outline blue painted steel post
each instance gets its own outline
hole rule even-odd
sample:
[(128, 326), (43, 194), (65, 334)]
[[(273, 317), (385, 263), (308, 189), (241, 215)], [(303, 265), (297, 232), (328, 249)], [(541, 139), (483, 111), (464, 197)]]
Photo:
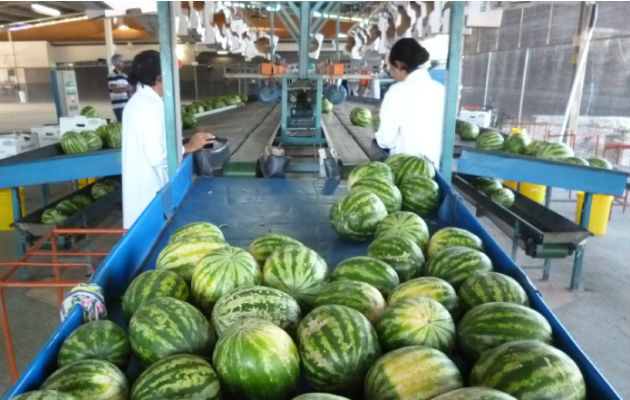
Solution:
[(160, 46), (161, 72), (163, 88), (163, 98), (165, 113), (166, 146), (167, 154), (167, 159), (169, 171), (169, 176), (173, 176), (178, 167), (181, 149), (181, 137), (178, 101), (179, 97), (179, 75), (176, 66), (174, 23), (173, 7), (171, 2), (165, 1), (158, 1), (159, 42)]
[(593, 198), (593, 194), (585, 191), (584, 196), (584, 200), (582, 206), (580, 225), (582, 228), (587, 230), (589, 229), (589, 225)]
[(275, 3), (270, 13), (270, 38), (271, 36), (270, 42), (270, 46), (271, 62), (274, 63), (275, 59), (275, 50), (273, 37), (274, 35), (274, 15)]
[(299, 54), (298, 75), (300, 79), (306, 79), (308, 74), (309, 62), (309, 58), (308, 54), (309, 50), (310, 32), (310, 6), (309, 2), (305, 1), (300, 3), (299, 48)]
[[(14, 222), (19, 220), (23, 217), (21, 211), (22, 207), (20, 195), (20, 191), (19, 187), (12, 187), (11, 190), (13, 213), (13, 218)], [(25, 246), (23, 238), (18, 229), (14, 227), (15, 245), (15, 254), (17, 258), (21, 257), (25, 251)]]
[(339, 61), (340, 57), (339, 52), (339, 44), (340, 24), (340, 19), (339, 19), (341, 11), (340, 8), (340, 4), (338, 1), (337, 6), (336, 27), (335, 47), (336, 57), (336, 61)]
[(454, 144), (455, 124), (457, 109), (460, 76), (464, 18), (465, 2), (452, 2), (449, 30), (449, 51), (447, 63), (447, 74), (446, 91), (441, 159), (439, 168), (445, 180), (450, 184), (452, 169), (452, 151)]

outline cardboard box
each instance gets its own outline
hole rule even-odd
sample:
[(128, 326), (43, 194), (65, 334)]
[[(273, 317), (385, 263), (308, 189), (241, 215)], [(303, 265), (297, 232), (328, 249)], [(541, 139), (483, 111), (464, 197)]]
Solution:
[(90, 118), (83, 116), (77, 116), (73, 117), (59, 117), (59, 131), (61, 135), (69, 131), (83, 131), (94, 130), (103, 125), (107, 125), (107, 120), (100, 118)]
[(486, 128), (490, 126), (491, 122), (491, 111), (472, 110), (462, 109), (459, 114), (458, 118), (461, 120), (477, 124), (480, 128)]
[(49, 124), (51, 125), (36, 126), (31, 128), (31, 132), (36, 139), (38, 148), (58, 143), (60, 139), (60, 129), (59, 125)]
[(33, 135), (29, 133), (17, 132), (12, 133), (4, 133), (0, 134), (0, 159), (9, 157), (29, 151), (33, 150), (37, 148), (37, 141)]

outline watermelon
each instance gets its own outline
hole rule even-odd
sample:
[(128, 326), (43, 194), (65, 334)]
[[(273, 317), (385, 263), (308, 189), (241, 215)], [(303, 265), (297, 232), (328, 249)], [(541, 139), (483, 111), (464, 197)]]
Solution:
[(412, 240), (421, 250), (426, 251), (429, 239), (429, 231), (427, 225), (424, 220), (413, 212), (405, 211), (399, 211), (390, 214), (378, 223), (374, 237), (397, 236), (402, 236)]
[(105, 142), (109, 148), (120, 148), (122, 141), (122, 125), (118, 122), (112, 122), (107, 125), (107, 133), (105, 137)]
[(359, 392), (366, 372), (370, 366), (381, 354), (381, 350), (375, 330), (366, 317), (358, 311), (342, 305), (325, 305), (316, 308), (306, 315), (299, 325), (297, 334), (300, 354), (306, 379), (313, 389), (355, 394)]
[(567, 144), (558, 142), (549, 142), (540, 150), (536, 153), (536, 157), (544, 159), (553, 159), (551, 160), (562, 159), (574, 156), (573, 150)]
[(469, 247), (483, 252), (483, 244), (480, 238), (471, 232), (467, 231), (467, 230), (455, 227), (447, 227), (439, 230), (432, 235), (428, 245), (428, 256), (431, 257), (446, 247), (459, 246)]
[(402, 194), (396, 185), (390, 181), (374, 178), (364, 178), (354, 183), (351, 189), (353, 191), (366, 191), (377, 195), (381, 200), (385, 206), (388, 213), (392, 213), (396, 211), (399, 211), (402, 205)]
[(302, 394), (295, 397), (291, 400), (350, 400), (348, 398), (331, 394), (325, 393), (305, 393), (307, 394)]
[(425, 266), (424, 274), (428, 276), (432, 276), (444, 279), (456, 288), (467, 278), (478, 272), (488, 271), (492, 271), (492, 262), (485, 253), (468, 247), (460, 246), (448, 247), (430, 256)]
[(302, 316), (300, 307), (296, 300), (284, 292), (267, 286), (250, 286), (237, 288), (223, 296), (218, 300), (212, 311), (212, 323), (218, 335), (222, 335), (232, 324), (251, 318), (266, 320), (271, 322), (293, 335)]
[(129, 285), (123, 296), (122, 303), (122, 308), (126, 317), (130, 318), (143, 303), (157, 297), (172, 297), (183, 301), (187, 301), (189, 296), (189, 289), (185, 281), (178, 275), (172, 271), (162, 270), (149, 270), (143, 272), (133, 279)]
[(585, 158), (577, 156), (572, 156), (574, 157), (567, 157), (560, 160), (561, 161), (572, 164), (582, 166), (590, 166), (589, 162)]
[(332, 276), (333, 281), (349, 280), (365, 282), (371, 285), (381, 292), (384, 297), (389, 295), (394, 288), (399, 285), (399, 279), (397, 273), (390, 265), (383, 261), (373, 257), (363, 256), (358, 256), (347, 259), (339, 263), (334, 270)]
[(349, 191), (351, 192), (339, 198), (333, 205), (330, 211), (329, 220), (334, 231), (343, 238), (355, 241), (362, 241), (371, 237), (374, 233), (377, 224), (388, 215), (387, 209), (379, 197), (375, 194), (362, 191)]
[(100, 198), (115, 190), (115, 186), (108, 182), (101, 180), (103, 181), (98, 181), (93, 184), (90, 190), (91, 195), (95, 200)]
[(225, 332), (219, 339), (213, 354), (213, 364), (221, 381), (222, 390), (231, 394), (235, 398), (251, 400), (274, 400), (287, 398), (296, 386), (300, 371), (300, 360), (296, 346), (289, 335), (271, 322), (257, 319), (248, 319), (239, 324), (235, 324)]
[(406, 159), (413, 156), (407, 154), (395, 154), (397, 155), (392, 155), (388, 157), (384, 160), (384, 163), (388, 165), (391, 169), (394, 174), (394, 178), (395, 177), (398, 171)]
[(528, 305), (528, 298), (526, 293), (519, 283), (510, 277), (500, 273), (489, 271), (475, 273), (462, 282), (458, 290), (459, 297), (464, 308), (469, 309), (484, 303), (495, 302), (508, 302), (523, 305)]
[(169, 297), (158, 297), (143, 303), (132, 316), (128, 328), (131, 347), (135, 355), (146, 366), (174, 354), (195, 354), (204, 356), (210, 353), (215, 340), (214, 333), (210, 324), (199, 310), (184, 301)]
[(87, 144), (88, 151), (93, 151), (100, 150), (103, 146), (103, 142), (101, 138), (93, 131), (84, 131), (80, 132), (81, 136), (86, 140)]
[(504, 138), (502, 134), (496, 131), (489, 130), (482, 133), (477, 137), (476, 142), (476, 148), (483, 150), (492, 151), (498, 151), (503, 150), (504, 142)]
[(72, 197), (71, 202), (75, 204), (77, 207), (82, 208), (86, 207), (92, 203), (93, 201), (92, 197), (85, 193), (79, 193)]
[(313, 250), (301, 245), (290, 245), (281, 248), (270, 255), (264, 265), (263, 270), (263, 281), (265, 285), (284, 291), (296, 299), (303, 306), (310, 306), (321, 288), (322, 288), (329, 279), (329, 271), (325, 260)]
[(225, 242), (224, 236), (220, 228), (213, 224), (208, 222), (196, 222), (194, 223), (188, 224), (181, 227), (174, 231), (169, 238), (169, 243), (172, 243), (183, 240), (187, 240), (193, 238), (203, 238), (209, 241)]
[(441, 279), (433, 277), (420, 277), (403, 283), (392, 291), (391, 295), (387, 298), (387, 303), (391, 306), (402, 300), (413, 297), (425, 297), (433, 299), (440, 303), (453, 315), (457, 315), (459, 308), (459, 301), (454, 288), (447, 282)]
[(492, 192), (499, 189), (503, 188), (502, 182), (496, 178), (478, 177), (474, 181), (473, 186), (479, 191), (487, 195)]
[(322, 98), (322, 113), (327, 114), (332, 112), (333, 108), (333, 104), (328, 99), (324, 98), (323, 100)]
[(242, 103), (247, 103), (249, 100), (249, 96), (246, 94), (240, 94), (239, 96)]
[(531, 138), (527, 134), (523, 133), (515, 133), (508, 136), (504, 143), (503, 150), (509, 153), (523, 155), (521, 154), (525, 154), (527, 147), (531, 142)]
[(477, 358), (485, 351), (496, 347), (504, 343), (520, 340), (537, 340), (548, 343), (552, 343), (552, 330), (550, 325), (540, 313), (528, 307), (512, 303), (494, 302), (482, 304), (473, 308), (464, 315), (457, 328), (457, 338), (460, 349), (470, 356)]
[(527, 155), (532, 156), (537, 156), (538, 153), (547, 146), (548, 142), (544, 141), (535, 140), (530, 143), (530, 144), (526, 146), (525, 153), (523, 154)]
[(491, 200), (501, 205), (506, 208), (511, 208), (515, 200), (514, 192), (510, 189), (505, 187), (500, 188), (500, 189), (490, 192), (489, 196)]
[(397, 273), (400, 281), (403, 282), (422, 274), (425, 261), (422, 251), (412, 240), (401, 236), (380, 236), (373, 241), (367, 248), (367, 255), (381, 260), (389, 264)]
[(386, 303), (381, 293), (376, 288), (365, 282), (348, 280), (341, 280), (328, 283), (321, 289), (314, 302), (314, 307), (332, 304), (344, 305), (354, 309), (360, 312), (372, 323), (376, 323), (380, 318), (386, 307)]
[(391, 182), (394, 183), (394, 175), (390, 167), (384, 162), (373, 161), (356, 167), (351, 171), (348, 177), (348, 187), (350, 188), (357, 182), (362, 179), (367, 178), (377, 179)]
[(213, 239), (197, 238), (191, 238), (167, 244), (159, 254), (157, 259), (155, 268), (159, 270), (169, 270), (176, 273), (182, 277), (186, 282), (190, 282), (192, 277), (194, 268), (199, 262), (203, 256), (217, 249), (227, 246), (226, 242), (218, 242)]
[(73, 131), (68, 131), (62, 135), (60, 141), (60, 145), (62, 149), (65, 154), (75, 154), (84, 153), (88, 151), (88, 145), (87, 141), (79, 132)]
[(246, 251), (229, 245), (212, 251), (201, 258), (194, 269), (191, 281), (191, 290), (194, 303), (209, 316), (215, 302), (223, 295), (235, 288), (243, 286), (253, 286), (262, 283), (262, 273), (254, 257)]
[(82, 325), (72, 332), (64, 341), (59, 351), (57, 360), (60, 368), (78, 360), (91, 359), (99, 359), (111, 362), (123, 370), (127, 364), (130, 353), (129, 342), (126, 334), (124, 330), (116, 324), (107, 320), (97, 320)]
[(11, 400), (76, 400), (76, 397), (70, 394), (61, 392), (56, 390), (38, 390), (26, 392), (22, 394), (12, 398)]
[(396, 182), (399, 186), (406, 178), (413, 176), (420, 176), (432, 179), (435, 177), (435, 169), (432, 163), (426, 158), (419, 156), (411, 156), (407, 155), (401, 160), (399, 165), (396, 166), (395, 176)]
[(105, 360), (89, 359), (77, 361), (60, 368), (51, 374), (44, 382), (40, 388), (44, 390), (57, 390), (71, 395), (78, 400), (126, 400), (129, 391), (126, 376), (113, 364)]
[(457, 131), (462, 140), (472, 141), (476, 140), (479, 135), (479, 126), (473, 123), (469, 122), (464, 122), (459, 125), (458, 131)]
[(98, 135), (101, 140), (103, 144), (106, 144), (107, 126), (107, 124), (103, 125), (102, 125), (96, 128), (94, 132)]
[(572, 359), (561, 351), (543, 342), (530, 340), (525, 340), (506, 343), (484, 353), (474, 366), (470, 376), (471, 385), (489, 387), (502, 391), (521, 400), (555, 399), (570, 400), (586, 400), (586, 389), (584, 379), (578, 367)]
[(190, 129), (195, 128), (198, 126), (198, 122), (196, 117), (195, 114), (191, 113), (187, 113), (182, 115), (182, 128), (185, 129)]
[(453, 362), (443, 353), (435, 349), (424, 346), (408, 346), (390, 352), (381, 357), (370, 369), (365, 380), (365, 400), (400, 400), (405, 399), (412, 400), (431, 399), (438, 395), (460, 388), (463, 384), (459, 370)]
[(366, 127), (370, 125), (371, 123), (372, 116), (371, 112), (367, 109), (363, 107), (357, 107), (351, 111), (350, 116), (350, 120), (351, 124), (355, 126)]
[(59, 202), (55, 207), (59, 212), (66, 216), (71, 216), (75, 214), (76, 212), (80, 211), (80, 208), (74, 203), (70, 200), (66, 199)]
[(183, 354), (168, 357), (153, 364), (138, 377), (131, 390), (130, 400), (182, 399), (215, 400), (220, 400), (220, 384), (216, 372), (208, 362), (199, 356)]
[(459, 389), (443, 394), (432, 399), (433, 400), (518, 400), (509, 395), (494, 389), (478, 387), (468, 387)]
[(446, 353), (452, 353), (455, 343), (455, 324), (448, 310), (437, 301), (427, 297), (412, 297), (398, 301), (387, 308), (377, 326), (378, 336), (386, 349), (391, 350), (407, 346), (418, 345), (431, 347)]
[(415, 213), (420, 216), (426, 216), (434, 212), (439, 207), (440, 192), (438, 184), (431, 178), (420, 176), (409, 176), (402, 181), (399, 185), (400, 191), (402, 195), (402, 208)]
[(80, 115), (83, 116), (90, 118), (97, 118), (99, 117), (98, 113), (94, 107), (90, 105), (83, 107), (80, 112)]
[(259, 265), (263, 266), (266, 260), (274, 251), (287, 245), (303, 245), (298, 241), (285, 235), (271, 233), (267, 233), (257, 237), (250, 244), (248, 248), (249, 253), (255, 258)]
[(52, 225), (60, 225), (64, 223), (67, 218), (67, 216), (62, 213), (58, 210), (54, 208), (45, 209), (40, 218), (40, 220), (43, 224)]
[(607, 160), (603, 158), (597, 157), (592, 157), (587, 159), (588, 162), (591, 167), (601, 168), (605, 169), (612, 170), (613, 168), (612, 164)]

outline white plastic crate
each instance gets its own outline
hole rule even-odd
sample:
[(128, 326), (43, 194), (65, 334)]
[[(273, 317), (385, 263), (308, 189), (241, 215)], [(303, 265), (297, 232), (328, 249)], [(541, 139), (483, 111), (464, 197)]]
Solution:
[(0, 159), (9, 157), (29, 151), (33, 150), (37, 148), (37, 140), (31, 133), (25, 132), (15, 132), (11, 133), (0, 133)]
[(59, 125), (53, 124), (31, 127), (31, 132), (34, 136), (37, 142), (37, 147), (43, 147), (54, 144), (58, 143), (60, 139), (60, 129)]
[(103, 125), (107, 125), (107, 120), (100, 118), (90, 118), (83, 116), (77, 116), (73, 117), (59, 117), (59, 131), (61, 135), (69, 131), (83, 131), (94, 130)]

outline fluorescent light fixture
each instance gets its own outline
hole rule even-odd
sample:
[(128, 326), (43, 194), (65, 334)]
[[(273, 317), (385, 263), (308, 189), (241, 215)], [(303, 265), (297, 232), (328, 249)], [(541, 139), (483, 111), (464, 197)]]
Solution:
[(44, 5), (36, 3), (32, 3), (34, 4), (31, 4), (31, 9), (37, 13), (53, 17), (57, 17), (61, 15), (61, 14), (60, 10)]
[(119, 30), (127, 30), (131, 29), (127, 25), (123, 23), (123, 24), (120, 25), (116, 28)]
[(223, 50), (219, 50), (218, 52), (217, 50), (217, 55), (227, 55), (230, 53), (227, 51)]

